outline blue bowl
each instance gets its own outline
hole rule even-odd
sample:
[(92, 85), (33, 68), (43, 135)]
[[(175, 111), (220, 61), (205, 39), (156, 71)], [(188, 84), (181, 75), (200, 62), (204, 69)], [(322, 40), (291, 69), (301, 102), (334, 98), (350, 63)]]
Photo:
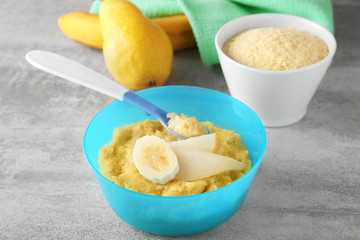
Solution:
[(131, 225), (144, 231), (162, 235), (187, 235), (201, 232), (217, 226), (232, 216), (242, 204), (245, 198), (265, 152), (266, 144), (266, 135), (264, 127), (260, 120), (252, 110), (244, 104), (228, 95), (209, 89), (185, 86), (164, 86), (139, 91), (136, 93), (163, 109), (169, 112), (183, 113), (190, 116), (194, 116), (200, 121), (210, 121), (220, 127), (235, 130), (242, 138), (242, 142), (248, 150), (252, 166), (251, 170), (241, 178), (231, 184), (216, 190), (201, 194), (177, 197), (170, 197), (154, 196), (130, 191), (111, 182), (102, 176), (99, 171), (98, 158), (98, 152), (106, 144), (111, 142), (114, 129), (129, 124), (153, 118), (148, 116), (142, 111), (124, 102), (114, 101), (99, 112), (91, 121), (85, 133), (83, 143), (85, 155), (110, 206), (117, 215)]

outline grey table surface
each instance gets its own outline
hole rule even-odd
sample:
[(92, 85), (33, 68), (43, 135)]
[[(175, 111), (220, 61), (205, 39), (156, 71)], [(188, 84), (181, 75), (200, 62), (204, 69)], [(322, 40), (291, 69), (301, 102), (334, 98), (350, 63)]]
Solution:
[[(115, 215), (108, 205), (83, 155), (82, 140), (87, 125), (96, 113), (113, 99), (34, 69), (24, 61), (25, 52), (34, 49), (43, 49), (60, 53), (84, 64), (110, 77), (104, 63), (101, 51), (92, 49), (67, 39), (57, 27), (57, 17), (65, 13), (76, 11), (87, 11), (91, 1), (82, 0), (44, 1), (6, 0), (1, 2), (0, 27), (0, 144), (0, 239), (162, 239), (167, 237), (150, 234), (132, 227)], [(360, 239), (360, 29), (359, 24), (360, 1), (334, 1), (335, 34), (338, 44), (338, 49), (332, 64), (309, 106), (307, 114), (298, 124), (283, 128), (267, 128), (268, 144), (266, 154), (244, 204), (236, 214), (224, 223), (208, 231), (188, 237), (194, 239)], [(228, 93), (226, 84), (219, 66), (205, 67), (201, 62), (197, 48), (176, 52), (172, 72), (166, 85), (191, 85), (205, 87)]]

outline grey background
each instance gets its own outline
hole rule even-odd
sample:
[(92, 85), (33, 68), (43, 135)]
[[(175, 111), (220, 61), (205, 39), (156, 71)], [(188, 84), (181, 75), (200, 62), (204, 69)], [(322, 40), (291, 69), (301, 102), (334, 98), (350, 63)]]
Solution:
[[(25, 52), (34, 49), (43, 49), (60, 53), (84, 64), (110, 77), (105, 67), (101, 52), (81, 45), (66, 38), (57, 27), (57, 17), (68, 12), (88, 10), (91, 1), (80, 0), (76, 1), (23, 1), (6, 0), (1, 2), (0, 25), (0, 232), (0, 239), (157, 239), (167, 238), (140, 231), (130, 226), (115, 215), (109, 207), (83, 155), (82, 138), (87, 125), (95, 114), (113, 100), (108, 97), (36, 70), (24, 61)], [(360, 239), (360, 47), (360, 29), (359, 25), (360, 1), (334, 1), (335, 35), (339, 46), (332, 65), (315, 95), (303, 120), (290, 127), (267, 129), (268, 141), (267, 151), (247, 198), (239, 211), (225, 223), (208, 231), (189, 237), (196, 239)], [(205, 67), (201, 62), (196, 48), (176, 52), (171, 76), (166, 85), (194, 85), (228, 92), (220, 67)]]

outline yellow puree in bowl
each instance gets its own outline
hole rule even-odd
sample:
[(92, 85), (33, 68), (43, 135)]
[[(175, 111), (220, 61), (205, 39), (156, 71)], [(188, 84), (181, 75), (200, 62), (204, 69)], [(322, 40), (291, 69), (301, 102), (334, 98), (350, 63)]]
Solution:
[(211, 191), (227, 185), (238, 179), (251, 169), (251, 162), (248, 157), (248, 152), (242, 144), (240, 136), (233, 131), (215, 127), (212, 123), (208, 122), (202, 123), (212, 132), (216, 132), (216, 143), (212, 152), (218, 154), (236, 159), (242, 162), (246, 166), (241, 171), (235, 170), (226, 171), (204, 179), (193, 181), (181, 181), (173, 180), (165, 184), (156, 184), (146, 179), (140, 174), (132, 160), (132, 152), (135, 141), (139, 138), (146, 135), (154, 135), (163, 139), (167, 142), (180, 140), (171, 134), (157, 121), (149, 120), (144, 121), (136, 123), (120, 128), (115, 129), (113, 138), (111, 143), (103, 147), (99, 153), (99, 161), (100, 173), (109, 180), (120, 186), (133, 191), (146, 194), (162, 196), (179, 196), (197, 194)]

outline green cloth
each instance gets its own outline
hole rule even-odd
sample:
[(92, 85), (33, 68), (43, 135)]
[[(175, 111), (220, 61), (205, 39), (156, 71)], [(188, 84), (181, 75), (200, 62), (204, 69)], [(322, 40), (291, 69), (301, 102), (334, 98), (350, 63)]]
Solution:
[[(148, 18), (161, 17), (181, 14), (185, 14), (188, 18), (194, 33), (202, 61), (206, 65), (211, 65), (219, 63), (218, 57), (215, 49), (214, 40), (216, 33), (222, 25), (233, 19), (243, 16), (258, 13), (281, 13), (294, 15), (307, 18), (320, 24), (332, 32), (334, 32), (333, 18), (331, 0), (131, 0)], [(90, 10), (91, 13), (98, 13), (101, 1), (95, 0)]]

